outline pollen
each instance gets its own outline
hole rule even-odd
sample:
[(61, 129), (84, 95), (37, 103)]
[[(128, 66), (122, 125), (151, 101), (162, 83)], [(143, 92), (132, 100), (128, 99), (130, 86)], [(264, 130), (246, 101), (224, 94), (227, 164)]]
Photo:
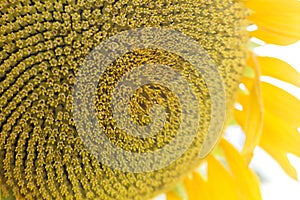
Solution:
[[(191, 63), (173, 53), (158, 49), (139, 49), (125, 54), (112, 63), (99, 79), (96, 94), (95, 106), (99, 125), (105, 129), (105, 134), (111, 143), (127, 151), (138, 153), (155, 151), (172, 142), (181, 126), (182, 107), (180, 98), (164, 85), (157, 83), (144, 85), (134, 91), (127, 102), (120, 102), (128, 107), (130, 117), (134, 124), (144, 127), (152, 122), (151, 110), (153, 106), (158, 105), (163, 108), (165, 121), (164, 127), (154, 127), (159, 132), (149, 137), (135, 137), (120, 128), (115, 121), (110, 104), (114, 90), (120, 78), (128, 72), (146, 64), (160, 64), (176, 70), (189, 82), (198, 100), (200, 125), (194, 140), (181, 157), (162, 169), (140, 173), (126, 172), (114, 169), (100, 162), (86, 147), (75, 124), (72, 108), (75, 79), (79, 69), (84, 63), (89, 53), (103, 41), (123, 31), (146, 27), (160, 27), (178, 31), (198, 42), (213, 60), (223, 80), (228, 107), (233, 106), (233, 101), (246, 58), (245, 44), (247, 39), (246, 22), (247, 12), (236, 0), (158, 0), (154, 1), (142, 0), (35, 0), (0, 0), (0, 7), (0, 186), (5, 195), (11, 194), (18, 199), (58, 199), (92, 199), (113, 200), (149, 199), (169, 189), (200, 162), (199, 153), (210, 122), (210, 97), (201, 74), (197, 74)], [(176, 91), (181, 94), (186, 91)]]

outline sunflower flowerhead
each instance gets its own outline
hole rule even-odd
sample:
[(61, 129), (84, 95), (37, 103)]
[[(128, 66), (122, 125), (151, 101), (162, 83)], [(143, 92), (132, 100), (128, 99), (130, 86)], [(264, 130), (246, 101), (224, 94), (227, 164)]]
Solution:
[[(251, 158), (254, 147), (259, 144), (264, 147), (281, 162), (285, 157), (278, 153), (291, 152), (300, 153), (291, 148), (287, 149), (283, 143), (275, 152), (272, 145), (281, 138), (279, 132), (271, 145), (265, 133), (269, 131), (268, 120), (275, 119), (284, 127), (288, 127), (285, 121), (277, 118), (280, 109), (273, 113), (274, 104), (264, 108), (262, 104), (270, 101), (266, 95), (273, 87), (259, 82), (260, 73), (279, 77), (281, 75), (265, 68), (253, 67), (255, 78), (242, 79), (247, 57), (246, 45), (248, 38), (246, 30), (248, 11), (244, 5), (255, 11), (248, 19), (255, 22), (260, 29), (252, 34), (263, 39), (260, 35), (267, 30), (269, 42), (276, 42), (283, 37), (286, 44), (298, 38), (294, 28), (288, 25), (285, 30), (278, 30), (285, 21), (279, 20), (270, 28), (278, 14), (272, 13), (259, 24), (256, 20), (262, 15), (261, 8), (250, 0), (244, 3), (232, 0), (191, 1), (167, 0), (152, 1), (136, 0), (107, 1), (99, 0), (78, 1), (66, 0), (12, 1), (2, 0), (0, 4), (0, 183), (3, 194), (11, 193), (18, 199), (148, 199), (173, 187), (201, 162), (208, 162), (208, 180), (195, 173), (192, 179), (183, 179), (189, 199), (199, 199), (200, 193), (193, 193), (199, 186), (211, 193), (203, 193), (203, 198), (220, 199), (222, 195), (214, 193), (219, 189), (215, 184), (220, 178), (216, 172), (220, 172), (222, 181), (229, 184), (222, 191), (234, 199), (243, 199), (244, 194), (251, 199), (260, 199), (256, 178), (248, 168), (247, 163)], [(223, 123), (229, 120), (241, 80), (249, 87), (250, 96), (237, 96), (241, 104), (249, 104), (251, 108), (236, 117), (248, 134), (244, 149), (240, 155), (227, 141), (222, 141), (220, 147), (228, 163), (229, 171), (212, 155), (203, 160), (219, 140)], [(296, 21), (297, 4), (294, 8), (272, 6), (276, 9), (290, 11), (289, 20)], [(292, 105), (297, 109), (297, 102), (289, 98)], [(266, 63), (265, 59), (253, 60), (257, 63)], [(252, 126), (258, 117), (262, 123)], [(226, 111), (226, 118), (217, 111)], [(293, 175), (288, 165), (282, 165)], [(244, 175), (248, 180), (238, 179)], [(296, 75), (290, 82), (296, 82)], [(252, 110), (259, 110), (252, 116)], [(213, 76), (209, 76), (208, 69), (212, 72)], [(247, 184), (256, 186), (249, 189)], [(169, 193), (169, 198), (177, 196)]]
[[(88, 99), (75, 89), (89, 88), (89, 84), (74, 88), (74, 84), (81, 84), (78, 80), (83, 65), (95, 66), (98, 59), (89, 59), (90, 52), (97, 54), (97, 46), (123, 31), (152, 27), (174, 30), (196, 41), (212, 60), (224, 86), (229, 108), (236, 90), (245, 61), (245, 41), (247, 37), (243, 28), (247, 14), (241, 4), (231, 0), (221, 1), (97, 1), (88, 1), (1, 1), (1, 29), (0, 108), (1, 112), (0, 121), (1, 131), (0, 144), (0, 181), (3, 191), (11, 192), (19, 199), (142, 199), (149, 198), (171, 187), (201, 160), (199, 153), (204, 142), (202, 157), (209, 152), (217, 137), (218, 131), (204, 143), (208, 131), (211, 101), (203, 78), (190, 63), (174, 53), (158, 49), (137, 49), (122, 55), (108, 66), (97, 80), (94, 105), (96, 110), (97, 123), (111, 143), (124, 150), (139, 154), (155, 151), (170, 143), (177, 135), (182, 123), (188, 123), (191, 130), (199, 122), (200, 125), (191, 144), (178, 159), (161, 168), (136, 172), (131, 170), (136, 167), (153, 167), (158, 160), (145, 159), (137, 165), (129, 161), (127, 171), (114, 168), (106, 164), (126, 162), (118, 153), (113, 159), (108, 160), (105, 154), (101, 162), (89, 147), (97, 148), (102, 141), (95, 135), (82, 134), (94, 124), (87, 124), (78, 127), (86, 116), (74, 113), (74, 101), (83, 105), (78, 109), (84, 113), (84, 104)], [(159, 104), (166, 114), (157, 111), (158, 116), (164, 114), (166, 123), (161, 131), (150, 137), (134, 137), (124, 130), (114, 117), (114, 108), (122, 113), (123, 105), (130, 108), (128, 117), (145, 132), (144, 126), (152, 122), (151, 107)], [(186, 114), (181, 102), (191, 102), (190, 97), (180, 96), (182, 90), (175, 93), (162, 81), (176, 75), (164, 73), (162, 65), (176, 71), (191, 85), (196, 101), (196, 107), (200, 107), (199, 119), (197, 123), (180, 117)], [(136, 77), (126, 77), (142, 83), (145, 79), (153, 80), (133, 91), (127, 103), (125, 97), (130, 90), (125, 87), (116, 88), (121, 77), (140, 68), (141, 64), (147, 67)], [(110, 106), (114, 92), (124, 95), (115, 108)], [(85, 80), (93, 80), (93, 75), (99, 75), (94, 71)], [(133, 36), (127, 35), (129, 44), (134, 43)], [(158, 81), (154, 83), (155, 71), (159, 71)], [(118, 44), (112, 48), (122, 50)], [(178, 151), (173, 146), (169, 151)], [(186, 127), (182, 132), (188, 132)], [(185, 138), (180, 142), (185, 144)]]

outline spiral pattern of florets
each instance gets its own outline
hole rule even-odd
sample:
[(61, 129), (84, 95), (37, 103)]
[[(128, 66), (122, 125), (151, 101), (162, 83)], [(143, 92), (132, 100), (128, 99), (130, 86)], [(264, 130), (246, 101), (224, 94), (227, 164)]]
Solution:
[[(86, 149), (76, 129), (72, 110), (74, 82), (79, 68), (84, 62), (87, 55), (102, 41), (122, 31), (145, 27), (162, 27), (176, 30), (194, 39), (206, 50), (217, 66), (223, 79), (228, 100), (234, 96), (245, 61), (245, 49), (244, 44), (247, 38), (243, 27), (246, 16), (245, 10), (240, 4), (233, 0), (98, 0), (0, 0), (0, 185), (4, 193), (11, 193), (19, 199), (96, 199), (113, 200), (132, 199), (147, 199), (170, 187), (199, 161), (198, 155), (210, 118), (209, 108), (200, 113), (202, 131), (195, 138), (193, 144), (180, 158), (165, 168), (153, 172), (137, 173), (124, 172), (112, 169), (100, 162)], [(105, 133), (112, 142), (127, 150), (138, 152), (143, 152), (159, 148), (172, 140), (180, 123), (180, 103), (176, 96), (166, 88), (160, 85), (146, 85), (136, 91), (132, 97), (129, 106), (133, 120), (141, 126), (149, 122), (149, 108), (156, 103), (162, 105), (167, 111), (166, 119), (169, 123), (164, 130), (152, 138), (140, 139), (131, 137), (114, 127), (110, 117), (109, 96), (113, 86), (122, 74), (139, 65), (146, 63), (157, 63), (174, 67), (184, 74), (186, 70), (191, 69), (190, 64), (178, 56), (161, 50), (142, 49), (125, 55), (112, 64), (103, 77), (99, 77), (99, 85), (96, 92), (98, 97), (95, 103), (98, 113), (99, 122), (107, 128)], [(209, 96), (207, 91), (201, 89), (205, 87), (203, 80), (197, 76), (188, 76), (201, 100), (199, 106), (209, 105)], [(150, 101), (142, 96), (151, 96)]]

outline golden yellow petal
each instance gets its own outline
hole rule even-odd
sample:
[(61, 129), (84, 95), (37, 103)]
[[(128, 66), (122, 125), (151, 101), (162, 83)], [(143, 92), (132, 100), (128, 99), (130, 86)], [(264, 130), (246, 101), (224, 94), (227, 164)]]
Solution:
[(284, 2), (281, 0), (246, 0), (245, 2), (244, 0), (244, 5), (252, 10), (257, 13), (265, 13), (276, 14), (281, 14), (276, 12), (278, 11), (285, 11), (285, 13), (295, 13), (299, 12), (300, 6), (300, 2), (297, 0), (285, 0)]
[[(201, 175), (196, 172), (193, 172), (192, 176), (188, 176), (184, 179), (184, 183), (185, 191), (188, 197), (188, 200), (197, 200), (201, 198), (202, 199), (209, 199), (207, 187), (205, 183), (205, 182), (201, 176)], [(174, 191), (176, 190), (173, 190), (166, 193), (167, 199), (168, 200), (184, 200)]]
[[(296, 15), (295, 16), (287, 15), (283, 15), (279, 16), (275, 15), (276, 16), (265, 14), (254, 14), (248, 18), (258, 26), (258, 30), (255, 32), (260, 32), (265, 33), (265, 31), (270, 32), (268, 35), (264, 36), (260, 36), (260, 39), (262, 39), (269, 43), (281, 44), (282, 45), (290, 44), (292, 40), (296, 41), (300, 39), (300, 16)], [(289, 39), (291, 39), (291, 41), (287, 40), (282, 40), (281, 37), (275, 38), (273, 38), (277, 40), (271, 40), (271, 39), (274, 35), (275, 34), (276, 34), (280, 35)]]
[(220, 144), (222, 148), (228, 164), (231, 170), (232, 174), (235, 179), (236, 180), (239, 198), (241, 200), (249, 200), (260, 200), (261, 198), (259, 184), (258, 178), (255, 175), (249, 168), (244, 161), (243, 157), (240, 154), (230, 143), (225, 140), (222, 140)]
[(289, 161), (286, 153), (284, 153), (269, 151), (267, 150), (268, 153), (276, 160), (277, 160), (282, 168), (289, 176), (297, 181), (298, 180), (297, 176), (297, 172), (295, 168), (290, 164), (290, 161)]
[(168, 192), (167, 191), (166, 196), (167, 200), (182, 200), (182, 198), (180, 198), (173, 190)]
[(249, 20), (253, 22), (258, 26), (258, 30), (251, 33), (251, 35), (263, 40), (268, 43), (272, 43), (281, 45), (285, 45), (293, 43), (300, 39), (300, 15), (299, 17), (300, 9), (300, 1), (294, 0), (288, 0), (283, 3), (281, 0), (249, 0), (245, 2), (245, 5), (253, 11), (253, 15), (249, 16)]
[(300, 87), (300, 73), (287, 63), (276, 58), (268, 57), (257, 57), (257, 59), (259, 63), (261, 71), (262, 76), (268, 76), (279, 79), (283, 81), (288, 82), (295, 85), (296, 86)]
[[(208, 162), (208, 178), (207, 185), (208, 191), (210, 196), (209, 196), (208, 200), (218, 200), (226, 198), (226, 199), (235, 200), (240, 200), (238, 197), (238, 186), (237, 186), (235, 181), (230, 174), (221, 163), (212, 156), (209, 156), (207, 160)], [(241, 177), (239, 178), (243, 178), (245, 177)]]
[[(273, 85), (268, 83), (262, 82), (261, 86), (262, 88), (262, 92), (265, 110), (270, 112), (275, 116), (279, 118), (281, 118), (292, 127), (296, 129), (300, 126), (300, 119), (299, 115), (300, 111), (300, 102), (297, 98), (285, 91)], [(284, 132), (284, 129), (280, 130)]]
[[(226, 161), (230, 169), (226, 169), (226, 167), (212, 155), (208, 156), (206, 160), (208, 165), (207, 176), (207, 181), (204, 180), (198, 173), (194, 172), (192, 178), (188, 177), (184, 180), (184, 183), (189, 200), (218, 200), (222, 199), (235, 200), (261, 200), (260, 192), (259, 188), (258, 179), (245, 163), (243, 158), (235, 148), (225, 140), (221, 140), (221, 146), (226, 158)], [(178, 200), (181, 198), (174, 196), (174, 192), (167, 194), (168, 200)]]
[(194, 172), (192, 178), (189, 177), (185, 178), (184, 183), (187, 195), (188, 195), (188, 200), (197, 200), (201, 199), (206, 200), (204, 199), (209, 199), (209, 192), (206, 185), (205, 181), (203, 179), (198, 173)]
[(238, 97), (238, 101), (243, 107), (242, 111), (235, 110), (234, 112), (236, 120), (241, 126), (246, 135), (246, 139), (242, 153), (247, 163), (249, 163), (253, 155), (254, 148), (259, 144), (261, 133), (262, 128), (263, 112), (263, 108), (261, 92), (260, 79), (259, 81), (260, 74), (260, 70), (255, 57), (252, 54), (248, 63), (255, 73), (254, 79), (244, 78), (241, 82), (245, 84), (249, 92), (249, 95), (245, 94), (241, 92)]
[(292, 44), (298, 41), (300, 39), (291, 37), (289, 35), (285, 35), (271, 31), (268, 29), (264, 27), (259, 27), (259, 30), (252, 32), (249, 34), (250, 36), (258, 38), (266, 42), (267, 43), (272, 44), (283, 45), (287, 45)]
[(300, 36), (299, 29), (300, 31), (300, 25), (298, 24), (300, 20), (300, 17), (298, 13), (297, 14), (285, 13), (272, 14), (266, 13), (255, 13), (249, 17), (250, 20), (255, 22), (259, 27), (268, 27), (275, 32), (286, 34), (299, 38)]
[(264, 98), (265, 106), (265, 110), (264, 123), (260, 145), (264, 149), (277, 161), (290, 177), (297, 179), (297, 175), (296, 171), (291, 164), (287, 158), (287, 153), (291, 153), (300, 156), (300, 150), (299, 146), (300, 142), (300, 135), (297, 130), (300, 125), (299, 110), (300, 112), (300, 101), (290, 94), (283, 90), (272, 85), (267, 83), (262, 83), (262, 89)]
[(296, 155), (300, 156), (300, 150), (299, 146), (300, 142), (300, 136), (296, 129), (290, 126), (288, 122), (279, 117), (276, 117), (269, 112), (265, 112), (265, 122), (261, 139), (260, 146), (265, 150), (278, 162), (288, 175), (297, 180), (297, 175), (296, 171), (287, 158), (287, 153), (292, 153)]

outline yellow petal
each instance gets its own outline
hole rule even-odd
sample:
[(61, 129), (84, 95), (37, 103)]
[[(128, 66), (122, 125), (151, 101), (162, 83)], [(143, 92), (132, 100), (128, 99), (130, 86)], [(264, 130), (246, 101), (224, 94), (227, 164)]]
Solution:
[(297, 180), (297, 175), (296, 171), (287, 158), (287, 153), (292, 153), (296, 155), (300, 156), (300, 150), (299, 146), (300, 142), (300, 136), (296, 129), (292, 128), (289, 124), (279, 117), (274, 117), (270, 112), (265, 112), (265, 124), (263, 129), (263, 133), (261, 139), (260, 146), (264, 149), (278, 162), (288, 175)]
[(259, 27), (259, 30), (257, 30), (253, 32), (250, 33), (250, 36), (258, 38), (266, 42), (267, 43), (271, 44), (284, 45), (289, 45), (294, 43), (298, 41), (300, 39), (298, 38), (294, 38), (287, 35), (285, 35), (271, 31), (268, 29), (264, 27)]
[[(300, 119), (299, 115), (300, 111), (300, 101), (295, 97), (282, 89), (275, 86), (271, 84), (263, 82), (261, 85), (264, 104), (265, 110), (267, 110), (277, 117), (281, 118), (289, 124), (290, 126), (295, 128), (300, 127)], [(285, 130), (280, 130), (283, 131)]]
[[(188, 176), (184, 179), (184, 183), (185, 191), (188, 197), (188, 200), (209, 199), (207, 195), (208, 195), (208, 191), (207, 191), (205, 182), (201, 176), (197, 172), (193, 172), (192, 176)], [(183, 200), (174, 190), (167, 192), (167, 200)]]
[(287, 153), (291, 153), (300, 156), (300, 150), (299, 146), (300, 142), (300, 135), (297, 130), (300, 125), (299, 110), (300, 112), (300, 101), (285, 91), (272, 85), (267, 83), (262, 83), (262, 89), (265, 102), (265, 110), (264, 123), (260, 145), (264, 149), (277, 161), (290, 177), (297, 179), (297, 175), (296, 171), (291, 164), (287, 158)]
[(284, 0), (286, 1), (278, 0), (246, 0), (244, 4), (245, 4), (245, 6), (255, 11), (255, 12), (268, 13), (272, 13), (276, 14), (278, 10), (279, 11), (284, 11), (287, 13), (295, 13), (299, 12), (300, 6), (300, 2), (297, 0)]
[(192, 177), (191, 178), (189, 177), (185, 178), (184, 183), (186, 190), (186, 192), (188, 196), (188, 200), (197, 200), (201, 199), (205, 200), (206, 199), (208, 200), (209, 198), (209, 192), (207, 189), (206, 183), (205, 182), (201, 176), (198, 173), (194, 172)]
[[(238, 187), (229, 172), (225, 169), (223, 165), (212, 156), (209, 156), (207, 160), (208, 164), (208, 177), (207, 186), (210, 197), (206, 200), (218, 200), (226, 198), (226, 199), (235, 200), (240, 200), (238, 197)], [(243, 179), (245, 177), (239, 177)]]
[(251, 33), (251, 35), (258, 38), (263, 40), (268, 43), (272, 43), (281, 45), (285, 45), (293, 43), (300, 39), (300, 15), (299, 17), (300, 9), (300, 1), (294, 0), (288, 0), (283, 3), (281, 0), (249, 0), (245, 2), (245, 5), (253, 11), (253, 15), (249, 16), (249, 20), (253, 22), (258, 26), (258, 30)]
[(268, 57), (257, 57), (257, 59), (259, 63), (261, 71), (262, 76), (268, 76), (279, 79), (283, 81), (288, 82), (295, 85), (296, 86), (300, 87), (300, 73), (291, 66), (285, 62), (280, 60), (276, 58)]
[(241, 81), (245, 84), (249, 92), (249, 95), (245, 94), (241, 92), (238, 97), (238, 101), (243, 107), (242, 111), (237, 110), (234, 112), (236, 120), (241, 126), (246, 135), (246, 139), (242, 153), (247, 163), (249, 163), (253, 155), (254, 148), (259, 144), (262, 129), (263, 111), (263, 106), (262, 101), (260, 81), (259, 79), (260, 75), (260, 70), (256, 59), (253, 54), (250, 59), (248, 65), (254, 69), (255, 75), (254, 79), (245, 78)]
[(169, 200), (182, 200), (184, 199), (180, 198), (173, 190), (166, 193), (166, 199)]
[[(188, 200), (218, 200), (222, 199), (235, 200), (261, 200), (259, 186), (257, 178), (245, 163), (243, 158), (235, 148), (230, 144), (222, 139), (221, 146), (226, 158), (226, 161), (231, 169), (227, 169), (213, 155), (208, 156), (206, 159), (208, 165), (207, 178), (206, 182), (198, 173), (194, 172), (192, 178), (188, 177), (184, 180), (184, 183), (188, 197)], [(173, 194), (170, 194), (168, 200), (173, 200)], [(180, 200), (175, 197), (174, 200)]]
[[(253, 15), (249, 17), (249, 20), (253, 22), (258, 26), (258, 30), (253, 33), (254, 35), (255, 36), (263, 40), (268, 43), (272, 43), (276, 44), (285, 45), (293, 43), (299, 40), (300, 38), (300, 18), (299, 14), (295, 15), (285, 14), (281, 14), (280, 16), (276, 15), (270, 15), (263, 13), (265, 14), (253, 14)], [(267, 34), (268, 35), (263, 35), (259, 33)]]
[(249, 168), (244, 161), (243, 157), (242, 157), (236, 149), (228, 142), (226, 140), (222, 140), (220, 144), (222, 148), (228, 164), (231, 170), (232, 174), (236, 181), (239, 191), (239, 199), (242, 200), (261, 200), (261, 198), (259, 184), (258, 178), (255, 175)]

